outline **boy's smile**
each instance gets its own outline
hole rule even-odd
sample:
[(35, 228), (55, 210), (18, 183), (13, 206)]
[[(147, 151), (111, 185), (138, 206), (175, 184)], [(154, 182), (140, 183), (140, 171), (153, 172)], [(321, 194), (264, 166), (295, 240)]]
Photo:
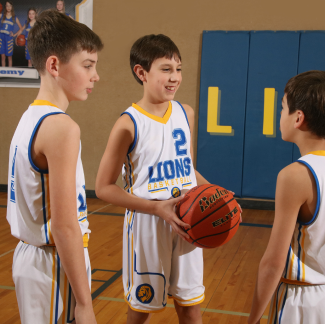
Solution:
[(168, 101), (173, 100), (174, 96), (180, 85), (182, 80), (181, 69), (181, 61), (179, 60), (176, 61), (174, 57), (171, 59), (164, 57), (155, 60), (152, 64), (149, 72), (145, 72), (145, 78), (144, 87), (145, 95), (147, 95), (150, 100), (156, 103), (160, 103)]

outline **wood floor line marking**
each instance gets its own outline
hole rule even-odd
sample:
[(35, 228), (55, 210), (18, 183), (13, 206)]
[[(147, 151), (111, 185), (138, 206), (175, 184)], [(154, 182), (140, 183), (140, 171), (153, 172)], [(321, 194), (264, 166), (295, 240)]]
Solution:
[(15, 287), (13, 286), (1, 286), (0, 284), (0, 289), (11, 290), (15, 290)]
[[(224, 278), (230, 266), (237, 254), (238, 250), (243, 242), (245, 238), (246, 235), (245, 235), (242, 240), (238, 246), (236, 253), (235, 252), (231, 261), (230, 261), (227, 268), (224, 272), (222, 278), (220, 279), (218, 284), (214, 291), (212, 297), (215, 294), (220, 284)], [(210, 300), (207, 305), (208, 306), (211, 301), (212, 300)], [(243, 255), (242, 256), (243, 258)]]
[(13, 250), (10, 250), (0, 255), (0, 258), (14, 251), (15, 251), (15, 249), (11, 249)]
[(86, 216), (88, 216), (95, 213), (96, 212), (105, 208), (112, 205), (113, 204), (107, 204), (109, 205), (105, 205), (105, 206), (98, 209), (92, 212), (88, 213), (88, 215)]
[[(247, 313), (237, 312), (231, 311), (221, 310), (205, 308), (201, 308), (201, 311), (215, 313), (225, 314), (230, 315), (234, 315), (247, 317), (251, 314)], [(119, 302), (125, 302), (125, 300), (124, 299), (108, 297), (98, 297), (98, 299), (103, 300)], [(168, 304), (165, 307), (174, 308), (174, 305)], [(262, 318), (267, 319), (268, 317), (269, 316), (263, 315)]]

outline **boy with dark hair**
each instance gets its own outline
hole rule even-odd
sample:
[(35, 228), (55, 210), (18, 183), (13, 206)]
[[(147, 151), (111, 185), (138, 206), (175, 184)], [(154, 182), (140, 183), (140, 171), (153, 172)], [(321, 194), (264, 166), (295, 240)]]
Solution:
[(325, 206), (324, 196), (325, 192), (325, 78), (325, 71), (310, 71), (298, 75), (290, 79), (285, 88), (285, 94), (283, 98), (280, 125), (283, 140), (295, 143), (299, 148), (302, 157), (282, 170), (278, 175), (275, 202), (275, 219), (267, 249), (260, 263), (251, 312), (248, 323), (258, 323), (273, 293), (269, 315), (268, 323), (311, 323), (316, 324), (324, 322), (325, 314)]
[[(142, 99), (127, 109), (117, 121), (112, 130), (99, 169), (96, 181), (96, 193), (99, 198), (126, 208), (123, 239), (123, 280), (125, 299), (129, 305), (127, 324), (148, 323), (150, 319), (150, 313), (161, 311), (165, 308), (168, 296), (173, 299), (180, 323), (193, 324), (202, 323), (200, 305), (204, 299), (203, 272), (203, 259), (202, 250), (190, 244), (182, 238), (189, 236), (182, 230), (191, 227), (179, 219), (175, 212), (175, 206), (184, 196), (180, 196), (182, 189), (189, 189), (199, 184), (209, 183), (193, 167), (192, 158), (193, 150), (191, 136), (194, 125), (194, 112), (191, 107), (173, 100), (176, 92), (182, 81), (180, 52), (176, 46), (166, 35), (148, 35), (137, 40), (131, 48), (130, 63), (133, 74), (138, 82), (143, 85), (144, 93)], [(123, 165), (122, 175), (124, 182), (124, 190), (115, 185)]]
[(13, 267), (13, 276), (21, 319), (21, 323), (73, 323), (96, 323), (92, 305), (90, 287), (91, 271), (87, 246), (89, 237), (84, 175), (80, 154), (80, 128), (65, 112), (71, 100), (86, 100), (99, 77), (96, 71), (97, 53), (104, 47), (99, 37), (87, 27), (54, 10), (48, 10), (40, 14), (29, 34), (28, 45), (32, 61), (40, 74), (41, 86), (36, 99), (22, 116), (11, 142), (8, 181), (8, 202), (7, 219), (10, 224), (12, 234), (20, 240), (14, 254)]

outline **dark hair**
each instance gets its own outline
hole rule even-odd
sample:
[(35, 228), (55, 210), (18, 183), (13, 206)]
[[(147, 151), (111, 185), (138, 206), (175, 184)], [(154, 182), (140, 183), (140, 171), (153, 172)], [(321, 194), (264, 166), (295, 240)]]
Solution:
[(137, 40), (133, 45), (130, 52), (130, 64), (133, 75), (138, 82), (142, 85), (143, 83), (138, 77), (134, 71), (134, 66), (138, 64), (142, 66), (145, 71), (149, 72), (153, 61), (159, 58), (165, 57), (169, 59), (175, 58), (176, 61), (181, 60), (181, 56), (179, 50), (173, 41), (168, 37), (162, 34), (156, 35), (152, 34), (141, 37)]
[(58, 12), (52, 8), (41, 13), (36, 19), (36, 21), (28, 36), (28, 49), (34, 66), (41, 74), (45, 69), (46, 61), (50, 55), (56, 55), (62, 63), (68, 63), (72, 55), (78, 52), (85, 50), (88, 52), (95, 52), (99, 51), (103, 48), (103, 44), (100, 38), (90, 29), (87, 26), (72, 19), (66, 15)]
[[(13, 23), (15, 23), (15, 14), (14, 10), (13, 3), (12, 1), (5, 1), (5, 7), (7, 2), (12, 6), (11, 14), (12, 16)], [(2, 21), (3, 23), (6, 18), (6, 15), (7, 13), (5, 9), (2, 14)]]
[(30, 22), (31, 21), (29, 17), (29, 13), (30, 11), (34, 11), (35, 13), (35, 18), (36, 20), (37, 14), (36, 8), (32, 7), (28, 9), (27, 15), (27, 19), (26, 28)]
[(291, 114), (297, 110), (303, 111), (308, 129), (313, 133), (321, 138), (325, 138), (325, 71), (320, 71), (314, 70), (312, 71), (304, 72), (290, 79), (286, 85), (284, 92), (287, 96), (287, 101), (289, 110), (289, 114)]

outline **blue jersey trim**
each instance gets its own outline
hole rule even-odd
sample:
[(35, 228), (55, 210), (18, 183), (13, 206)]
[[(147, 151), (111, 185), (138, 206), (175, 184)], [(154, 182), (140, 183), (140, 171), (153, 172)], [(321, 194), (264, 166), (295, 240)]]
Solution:
[(320, 205), (320, 188), (318, 179), (316, 174), (312, 167), (306, 162), (302, 160), (295, 161), (303, 164), (307, 166), (313, 175), (316, 183), (317, 195), (317, 202), (315, 212), (312, 219), (308, 222), (304, 223), (299, 221), (297, 222), (301, 225), (309, 225), (314, 222), (318, 214)]
[(286, 302), (288, 287), (288, 286), (287, 284), (285, 288), (286, 290), (283, 301), (280, 313), (279, 322), (279, 324), (281, 324), (282, 317), (284, 308)]
[(41, 176), (42, 192), (42, 197), (43, 215), (44, 225), (45, 231), (45, 235), (46, 243), (49, 244), (49, 239), (48, 235), (47, 222), (46, 212), (45, 203), (45, 196), (46, 194), (44, 182), (44, 176), (41, 172)]
[(57, 254), (57, 284), (56, 299), (55, 316), (55, 324), (57, 324), (58, 320), (58, 311), (59, 303), (60, 281), (60, 259), (58, 253)]
[(35, 127), (31, 136), (31, 137), (28, 148), (28, 157), (31, 165), (37, 172), (42, 173), (48, 173), (48, 170), (44, 170), (40, 169), (33, 163), (31, 155), (31, 150), (32, 144), (35, 134), (37, 131), (41, 122), (48, 116), (52, 115), (61, 114), (66, 114), (62, 112), (52, 112), (41, 117), (37, 123)]
[(181, 104), (180, 102), (176, 101), (180, 106), (182, 109), (184, 113), (187, 123), (190, 129), (190, 127), (189, 123), (186, 112), (184, 108)]
[(121, 116), (125, 114), (127, 114), (132, 120), (134, 124), (135, 130), (135, 135), (134, 140), (128, 151), (128, 154), (132, 152), (136, 144), (137, 140), (137, 124), (133, 116), (128, 112), (123, 112), (121, 115)]
[(166, 304), (165, 297), (166, 281), (166, 279), (164, 275), (160, 273), (148, 272), (144, 272), (142, 273), (137, 271), (136, 266), (136, 254), (134, 251), (134, 272), (138, 274), (139, 275), (154, 275), (161, 276), (164, 280), (164, 288), (163, 299), (162, 306), (165, 307), (167, 303)]

